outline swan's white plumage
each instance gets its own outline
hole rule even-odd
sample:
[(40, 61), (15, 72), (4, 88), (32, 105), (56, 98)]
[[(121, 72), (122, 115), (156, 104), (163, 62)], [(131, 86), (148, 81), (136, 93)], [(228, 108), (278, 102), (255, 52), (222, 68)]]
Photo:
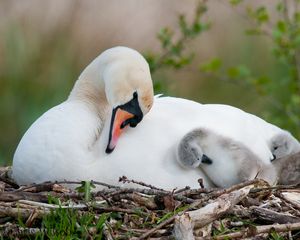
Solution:
[[(249, 129), (247, 122), (241, 121), (240, 117), (235, 112), (223, 111), (215, 111), (195, 102), (177, 98), (164, 97), (155, 99), (154, 104), (150, 112), (136, 128), (127, 128), (125, 132), (120, 139), (117, 147), (112, 154), (105, 154), (109, 121), (107, 122), (101, 134), (99, 141), (93, 142), (99, 126), (99, 120), (94, 112), (82, 102), (66, 102), (48, 111), (30, 128), (21, 141), (15, 156), (13, 174), (18, 183), (41, 182), (48, 180), (57, 180), (70, 179), (74, 180), (91, 179), (102, 181), (116, 185), (118, 178), (123, 175), (135, 179), (140, 180), (166, 188), (190, 186), (198, 187), (197, 179), (203, 177), (207, 186), (213, 186), (200, 169), (184, 169), (176, 161), (174, 148), (183, 135), (198, 126), (209, 126), (233, 138), (246, 140), (241, 129)], [(265, 156), (269, 157), (270, 153), (266, 145), (263, 150), (264, 141), (250, 131), (247, 140), (250, 145), (254, 140), (261, 144), (251, 145), (255, 150), (261, 153), (261, 157)]]
[[(206, 186), (213, 186), (200, 169), (184, 169), (176, 162), (174, 149), (184, 134), (197, 127), (208, 127), (225, 136), (241, 142), (252, 150), (263, 161), (268, 162), (273, 157), (265, 140), (258, 132), (250, 117), (244, 112), (236, 108), (224, 105), (204, 105), (188, 100), (168, 97), (154, 98), (154, 103), (150, 112), (145, 116), (152, 104), (153, 92), (151, 78), (148, 66), (144, 59), (136, 51), (125, 48), (117, 48), (104, 52), (104, 60), (99, 57), (95, 60), (85, 69), (76, 83), (67, 101), (51, 109), (41, 116), (27, 131), (20, 142), (14, 156), (13, 165), (13, 177), (20, 184), (36, 183), (51, 180), (83, 180), (91, 179), (116, 184), (122, 175), (162, 187), (169, 188), (189, 186), (198, 187), (197, 179), (203, 177)], [(112, 107), (127, 102), (133, 91), (137, 91), (139, 95), (139, 102), (145, 117), (136, 128), (126, 128), (120, 138), (116, 149), (110, 154), (104, 153), (107, 145), (110, 120), (110, 114)]]

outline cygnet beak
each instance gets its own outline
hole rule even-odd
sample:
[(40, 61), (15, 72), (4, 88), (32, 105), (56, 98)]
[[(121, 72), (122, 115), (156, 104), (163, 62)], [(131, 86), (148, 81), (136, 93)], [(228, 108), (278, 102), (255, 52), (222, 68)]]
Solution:
[(202, 156), (201, 163), (208, 164), (209, 164), (209, 165), (213, 163), (213, 162), (207, 155), (203, 154)]
[(275, 160), (276, 160), (276, 155), (272, 154), (273, 155), (273, 159), (272, 157), (271, 162)]

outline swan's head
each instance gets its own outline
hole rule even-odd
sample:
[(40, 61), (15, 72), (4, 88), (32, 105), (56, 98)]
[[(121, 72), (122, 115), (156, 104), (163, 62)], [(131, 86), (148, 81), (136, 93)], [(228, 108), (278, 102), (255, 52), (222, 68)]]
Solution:
[(282, 131), (282, 132), (275, 135), (271, 138), (270, 143), (271, 152), (272, 152), (274, 159), (273, 157), (272, 161), (279, 158), (282, 158), (288, 155), (294, 154), (300, 151), (300, 144), (297, 139), (294, 138), (290, 133), (286, 131)]
[(117, 47), (105, 51), (100, 56), (103, 60), (105, 67), (102, 74), (105, 86), (105, 91), (107, 100), (112, 109), (111, 119), (108, 144), (106, 149), (106, 153), (111, 153), (114, 149), (121, 134), (124, 128), (129, 127), (136, 127), (137, 125), (149, 111), (151, 109), (153, 102), (153, 88), (151, 76), (148, 64), (141, 54), (132, 49), (124, 47)]

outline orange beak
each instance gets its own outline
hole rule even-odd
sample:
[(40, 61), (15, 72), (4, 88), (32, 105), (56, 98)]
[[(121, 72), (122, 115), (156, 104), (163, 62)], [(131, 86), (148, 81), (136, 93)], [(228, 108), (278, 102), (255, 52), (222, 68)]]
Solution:
[(110, 153), (113, 151), (117, 144), (117, 142), (120, 136), (125, 128), (127, 124), (123, 124), (127, 122), (126, 120), (133, 118), (134, 116), (133, 114), (121, 109), (122, 108), (117, 108), (113, 110), (110, 128), (109, 135), (109, 141), (106, 149), (106, 153)]

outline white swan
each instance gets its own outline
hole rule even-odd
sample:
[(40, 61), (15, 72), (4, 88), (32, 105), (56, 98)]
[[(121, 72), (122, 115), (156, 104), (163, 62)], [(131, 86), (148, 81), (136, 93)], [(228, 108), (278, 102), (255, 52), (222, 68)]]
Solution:
[[(86, 180), (91, 179), (114, 184), (118, 184), (118, 178), (123, 175), (164, 187), (184, 186), (189, 185), (198, 186), (197, 179), (201, 177), (206, 178), (201, 171), (195, 171), (188, 176), (185, 170), (171, 161), (173, 152), (169, 152), (168, 143), (173, 131), (178, 131), (174, 136), (181, 135), (183, 130), (173, 130), (170, 121), (174, 116), (175, 128), (180, 127), (174, 109), (163, 112), (165, 108), (169, 109), (168, 104), (163, 104), (161, 109), (156, 107), (152, 116), (148, 120), (145, 116), (153, 104), (153, 88), (148, 64), (139, 53), (131, 49), (123, 47), (116, 47), (106, 51), (97, 58), (82, 72), (69, 97), (65, 102), (49, 110), (33, 123), (21, 140), (16, 150), (13, 161), (13, 178), (20, 184), (36, 183), (51, 180)], [(134, 127), (144, 118), (145, 125), (139, 127), (139, 131), (134, 136), (135, 129), (128, 129), (127, 125)], [(114, 153), (112, 153), (120, 136), (121, 141)], [(210, 186), (209, 180), (205, 180), (206, 186)], [(168, 133), (161, 138), (164, 130)], [(169, 160), (164, 158), (170, 153)], [(125, 132), (122, 140), (121, 132)]]
[[(240, 142), (257, 154), (259, 158), (266, 162), (270, 162), (272, 154), (265, 140), (258, 132), (253, 130), (253, 122), (243, 111), (229, 106), (217, 107), (211, 107), (183, 99), (167, 97), (153, 99), (152, 83), (148, 65), (142, 56), (136, 51), (123, 47), (117, 47), (106, 51), (97, 58), (82, 72), (69, 97), (66, 101), (43, 114), (28, 130), (20, 141), (13, 159), (13, 178), (20, 184), (25, 184), (50, 180), (86, 180), (91, 179), (116, 184), (122, 175), (166, 188), (183, 187), (187, 185), (198, 188), (197, 178), (204, 178), (205, 186), (214, 186), (200, 169), (185, 169), (176, 162), (174, 147), (186, 133), (200, 126), (209, 128), (225, 136)], [(138, 124), (135, 130), (129, 127), (134, 127)]]
[(275, 183), (277, 175), (275, 169), (271, 163), (266, 164), (254, 153), (242, 143), (216, 133), (212, 129), (198, 128), (189, 132), (183, 137), (178, 145), (176, 157), (179, 163), (188, 168), (195, 168), (200, 167), (210, 178), (215, 185), (219, 187), (227, 187), (241, 182), (259, 177), (267, 181), (271, 184)]

